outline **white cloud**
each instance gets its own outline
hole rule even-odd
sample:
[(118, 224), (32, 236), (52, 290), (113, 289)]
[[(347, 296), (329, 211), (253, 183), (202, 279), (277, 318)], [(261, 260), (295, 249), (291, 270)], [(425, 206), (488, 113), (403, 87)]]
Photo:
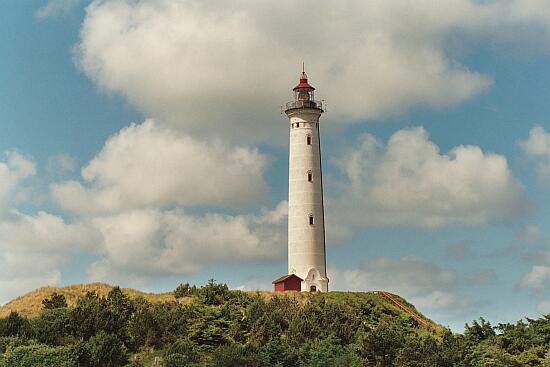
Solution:
[(28, 215), (13, 211), (10, 219), (5, 220), (0, 222), (0, 249), (7, 251), (69, 251), (83, 249), (92, 249), (94, 245), (99, 242), (99, 233), (87, 223), (66, 223), (63, 218), (41, 211), (34, 216)]
[(12, 208), (10, 215), (0, 220), (0, 290), (1, 288), (0, 303), (7, 301), (13, 297), (41, 286), (57, 284), (61, 279), (60, 267), (75, 250), (94, 251), (94, 245), (98, 244), (101, 237), (100, 233), (89, 225), (82, 223), (66, 223), (62, 218), (41, 211), (34, 215), (25, 215)]
[(426, 309), (440, 312), (453, 313), (459, 312), (463, 308), (469, 305), (469, 300), (461, 299), (454, 293), (454, 289), (457, 285), (458, 279), (456, 273), (442, 269), (438, 265), (415, 256), (407, 256), (399, 259), (394, 259), (386, 257), (380, 257), (365, 261), (358, 269), (346, 270), (331, 267), (329, 275), (332, 289), (339, 290), (362, 291), (385, 290), (400, 295), (421, 309)]
[(90, 250), (99, 238), (99, 233), (88, 225), (84, 223), (68, 223), (60, 217), (41, 211), (34, 215), (23, 214), (17, 209), (19, 205), (28, 201), (30, 196), (25, 182), (36, 175), (36, 166), (32, 160), (16, 152), (7, 152), (4, 161), (0, 161), (0, 303), (7, 301), (15, 296), (39, 286), (58, 283), (62, 277), (59, 268), (70, 252), (74, 250)]
[(52, 195), (63, 208), (79, 213), (114, 212), (146, 207), (160, 207), (170, 205), (201, 206), (240, 206), (250, 204), (262, 198), (266, 186), (262, 176), (268, 159), (254, 148), (246, 147), (232, 147), (218, 140), (199, 140), (182, 135), (156, 123), (152, 119), (138, 125), (133, 124), (108, 139), (103, 148), (82, 170), (82, 175), (86, 182), (85, 186), (76, 181), (70, 181), (52, 186)]
[(457, 278), (455, 273), (443, 270), (437, 265), (415, 256), (408, 256), (398, 259), (394, 259), (386, 257), (380, 257), (369, 260), (363, 263), (359, 269), (341, 271), (334, 268), (336, 275), (332, 275), (335, 279), (336, 287), (340, 287), (344, 289), (368, 291), (366, 290), (384, 290), (401, 294), (416, 295), (429, 293), (435, 290), (439, 290), (453, 288), (457, 282)]
[(249, 215), (232, 216), (217, 214), (208, 214), (200, 216), (193, 216), (179, 209), (165, 211), (153, 210), (135, 210), (112, 216), (98, 217), (93, 221), (104, 237), (102, 247), (103, 259), (93, 265), (90, 270), (90, 279), (95, 280), (104, 280), (116, 274), (156, 275), (161, 274), (182, 274), (200, 271), (204, 266), (222, 262), (237, 263), (258, 260), (280, 259), (286, 245), (286, 202), (282, 202), (274, 210), (262, 212), (259, 216)]
[(450, 224), (479, 224), (510, 219), (521, 213), (526, 206), (522, 188), (511, 172), (504, 156), (483, 152), (478, 146), (458, 146), (446, 154), (441, 154), (437, 145), (430, 141), (426, 132), (422, 127), (397, 131), (385, 145), (370, 134), (362, 135), (336, 163), (345, 178), (336, 185), (338, 196), (328, 203), (327, 223), (331, 231), (333, 227), (396, 226), (414, 226), (434, 228)]
[(0, 161), (0, 218), (7, 213), (10, 209), (24, 194), (24, 190), (22, 190), (21, 185), (24, 180), (35, 175), (36, 173), (35, 163), (27, 157), (15, 152), (8, 152), (4, 161)]
[(60, 17), (66, 15), (76, 8), (82, 0), (47, 0), (46, 4), (41, 7), (36, 11), (35, 16), (40, 19)]
[[(531, 288), (539, 291), (544, 289), (546, 283), (550, 278), (550, 262), (548, 265), (544, 264), (539, 264), (533, 265), (531, 271), (525, 275), (520, 282), (520, 286), (524, 288)], [(550, 253), (546, 255), (550, 258)]]
[(248, 0), (237, 2), (175, 2), (168, 0), (103, 0), (94, 2), (88, 7), (76, 53), (77, 62), (88, 76), (106, 91), (121, 94), (146, 115), (160, 117), (192, 134), (228, 136), (237, 139), (272, 139), (274, 130), (282, 132), (285, 125), (278, 116), (277, 107), (288, 98), (301, 61), (305, 59), (313, 83), (319, 87), (319, 96), (329, 101), (333, 124), (347, 123), (353, 120), (367, 119), (399, 113), (418, 104), (439, 107), (459, 103), (490, 87), (493, 78), (469, 69), (460, 62), (459, 55), (471, 40), (488, 39), (547, 48), (543, 34), (550, 34), (550, 16), (545, 1), (480, 2), (472, 0), (442, 1), (435, 5), (433, 1), (344, 1), (336, 3), (325, 1), (278, 2), (276, 6), (267, 2)]
[(537, 125), (530, 130), (529, 139), (519, 142), (520, 146), (528, 156), (537, 160), (537, 174), (540, 181), (545, 184), (550, 184), (550, 133), (546, 132), (544, 128)]
[(56, 285), (61, 279), (61, 274), (58, 269), (63, 260), (58, 256), (46, 254), (38, 251), (16, 252), (7, 251), (3, 250), (0, 254), (0, 304), (9, 301), (15, 297), (39, 287), (47, 285)]

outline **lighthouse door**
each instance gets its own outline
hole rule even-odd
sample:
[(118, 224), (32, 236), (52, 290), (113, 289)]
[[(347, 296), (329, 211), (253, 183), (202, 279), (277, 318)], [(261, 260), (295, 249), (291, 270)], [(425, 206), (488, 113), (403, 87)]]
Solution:
[(317, 290), (316, 286), (315, 285), (311, 285), (310, 290), (310, 292), (316, 292)]

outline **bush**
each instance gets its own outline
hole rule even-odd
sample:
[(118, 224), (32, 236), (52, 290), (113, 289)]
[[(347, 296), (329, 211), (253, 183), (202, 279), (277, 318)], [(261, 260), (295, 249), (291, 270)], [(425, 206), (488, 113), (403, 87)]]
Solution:
[(40, 344), (32, 344), (34, 345), (16, 347), (10, 352), (5, 354), (5, 365), (12, 367), (78, 367), (78, 361), (73, 347), (52, 347)]
[(213, 352), (214, 367), (252, 367), (259, 366), (260, 362), (257, 354), (249, 350), (244, 346), (237, 343), (219, 347)]
[(34, 343), (33, 341), (25, 338), (17, 337), (0, 337), (0, 355), (4, 354), (7, 350), (11, 350), (17, 347), (29, 345)]
[(206, 285), (200, 288), (199, 293), (200, 298), (203, 303), (207, 305), (220, 305), (230, 298), (230, 292), (227, 284), (218, 284), (214, 279), (210, 279)]
[(108, 334), (101, 330), (98, 334), (93, 337), (86, 343), (86, 347), (89, 351), (91, 366), (96, 367), (121, 367), (126, 365), (129, 360), (127, 350), (121, 341), (114, 335)]
[(185, 297), (195, 296), (198, 294), (198, 290), (196, 286), (194, 285), (192, 286), (191, 287), (189, 283), (182, 283), (175, 289), (174, 294), (175, 298), (177, 299)]
[(360, 357), (354, 353), (352, 349), (341, 344), (339, 339), (331, 335), (325, 339), (307, 343), (300, 349), (300, 354), (301, 366), (306, 367), (328, 367), (337, 366), (360, 367), (362, 366), (362, 361)]
[(44, 309), (50, 309), (65, 308), (67, 307), (67, 303), (65, 297), (65, 296), (55, 293), (53, 293), (50, 297), (43, 300), (42, 303)]
[(165, 363), (167, 367), (176, 367), (182, 365), (186, 365), (192, 362), (197, 362), (199, 359), (199, 354), (196, 345), (192, 341), (185, 339), (179, 339), (168, 346), (165, 352)]
[(0, 320), (0, 336), (17, 336), (27, 338), (31, 338), (33, 334), (31, 326), (27, 318), (21, 316), (16, 312), (11, 312), (8, 317)]
[(71, 326), (70, 313), (67, 308), (54, 308), (50, 309), (45, 309), (39, 317), (33, 321), (32, 325), (37, 339), (39, 342), (51, 345), (60, 345), (64, 344), (71, 339)]

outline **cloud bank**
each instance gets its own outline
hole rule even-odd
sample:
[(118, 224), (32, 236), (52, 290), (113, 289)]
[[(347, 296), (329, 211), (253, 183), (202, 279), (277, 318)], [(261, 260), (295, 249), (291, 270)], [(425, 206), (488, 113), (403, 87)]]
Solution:
[(267, 188), (263, 176), (268, 158), (253, 148), (241, 146), (234, 147), (217, 140), (198, 140), (178, 133), (160, 125), (151, 119), (140, 124), (132, 124), (109, 138), (102, 149), (82, 170), (85, 185), (77, 181), (70, 181), (52, 185), (52, 195), (63, 208), (78, 213), (91, 213), (112, 212), (145, 207), (161, 207), (169, 205), (198, 206), (241, 207), (262, 200)]
[[(459, 103), (487, 89), (492, 83), (492, 77), (472, 70), (460, 62), (460, 53), (472, 39), (519, 40), (536, 30), (547, 34), (550, 29), (545, 3), (534, 1), (481, 2), (466, 0), (434, 3), (430, 1), (355, 1), (331, 2), (307, 0), (300, 3), (285, 1), (274, 4), (249, 0), (226, 3), (203, 1), (174, 2), (168, 0), (114, 1), (93, 1), (87, 10), (76, 52), (77, 65), (103, 90), (123, 96), (146, 115), (160, 118), (192, 134), (224, 136), (236, 140), (268, 140), (283, 123), (278, 116), (278, 106), (288, 98), (301, 61), (305, 60), (313, 83), (320, 86), (319, 97), (328, 99), (334, 124), (382, 117), (399, 113), (417, 105), (440, 107)], [(309, 17), (306, 27), (303, 21), (304, 13)]]
[(426, 131), (421, 127), (401, 130), (393, 134), (385, 144), (369, 134), (362, 135), (335, 163), (342, 174), (342, 180), (337, 182), (337, 192), (341, 193), (328, 203), (328, 218), (339, 233), (345, 233), (344, 228), (382, 226), (403, 226), (435, 228), (451, 224), (475, 225), (511, 219), (523, 212), (527, 204), (523, 195), (522, 187), (512, 174), (504, 156), (483, 152), (478, 146), (457, 146), (447, 154), (442, 154), (436, 144), (430, 141)]

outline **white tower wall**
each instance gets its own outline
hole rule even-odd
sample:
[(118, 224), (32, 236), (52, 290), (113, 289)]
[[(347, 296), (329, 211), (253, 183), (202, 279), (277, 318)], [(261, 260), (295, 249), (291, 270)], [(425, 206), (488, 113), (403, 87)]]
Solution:
[[(304, 280), (302, 284), (302, 291), (311, 291), (313, 285), (317, 291), (328, 291), (328, 279), (326, 275), (325, 238), (321, 164), (319, 132), (319, 118), (322, 112), (321, 108), (293, 108), (286, 111), (290, 121), (289, 168), (289, 196), (288, 227), (288, 274), (295, 274)], [(313, 216), (313, 224), (310, 224), (310, 216)], [(308, 178), (311, 173), (311, 182)]]

